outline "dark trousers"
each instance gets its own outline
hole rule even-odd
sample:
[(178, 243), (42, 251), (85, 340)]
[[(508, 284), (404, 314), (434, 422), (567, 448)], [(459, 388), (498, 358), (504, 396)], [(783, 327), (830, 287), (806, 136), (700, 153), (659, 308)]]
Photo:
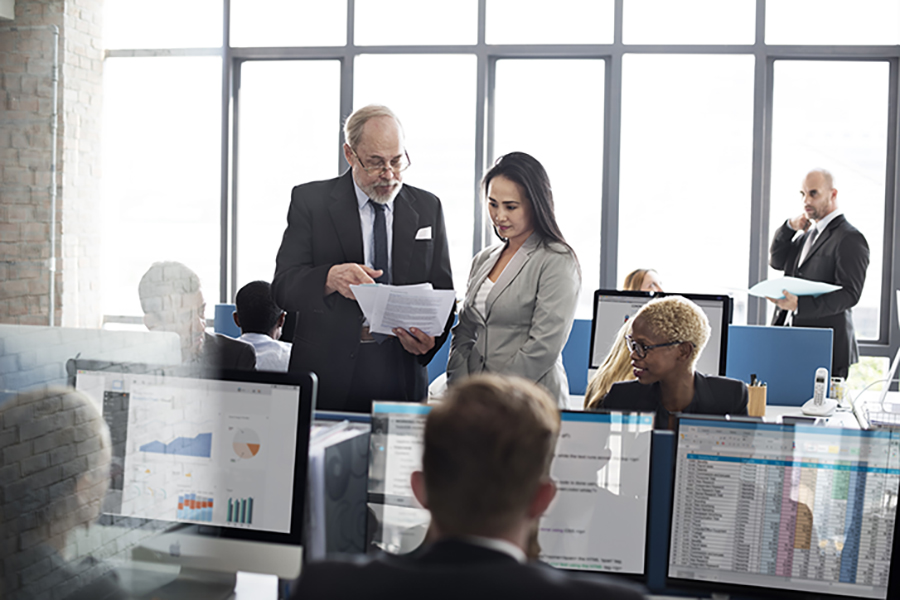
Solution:
[(336, 410), (370, 413), (372, 400), (384, 400), (418, 402), (427, 399), (427, 370), (416, 358), (405, 351), (397, 338), (391, 337), (382, 343), (366, 342), (360, 344), (350, 387), (345, 406)]

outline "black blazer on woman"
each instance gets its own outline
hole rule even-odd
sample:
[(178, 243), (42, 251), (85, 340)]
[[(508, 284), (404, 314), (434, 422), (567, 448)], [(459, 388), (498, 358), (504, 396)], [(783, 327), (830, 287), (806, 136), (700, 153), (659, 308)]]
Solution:
[[(694, 396), (691, 403), (681, 412), (720, 415), (728, 414), (737, 415), (747, 415), (748, 399), (748, 391), (745, 382), (729, 378), (705, 375), (695, 372), (694, 377)], [(615, 383), (603, 400), (599, 408), (609, 410), (656, 411), (655, 429), (668, 429), (670, 412), (661, 405), (660, 383), (645, 385), (635, 381)]]

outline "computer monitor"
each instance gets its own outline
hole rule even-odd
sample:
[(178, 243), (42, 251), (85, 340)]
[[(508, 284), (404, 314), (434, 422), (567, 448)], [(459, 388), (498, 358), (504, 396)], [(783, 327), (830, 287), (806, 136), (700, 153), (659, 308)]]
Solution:
[(107, 524), (132, 526), (136, 522), (151, 521), (184, 525), (158, 539), (142, 543), (148, 554), (187, 566), (231, 572), (240, 570), (295, 577), (299, 574), (309, 437), (317, 384), (314, 374), (229, 371), (189, 372), (180, 367), (154, 367), (143, 365), (74, 361), (75, 386), (99, 402), (112, 436), (113, 474), (109, 494), (103, 506)]
[(868, 598), (896, 597), (898, 581), (891, 582), (891, 571), (900, 571), (897, 564), (891, 570), (900, 475), (900, 431), (867, 431), (807, 425), (788, 425), (725, 419), (718, 417), (682, 417), (678, 425), (667, 585), (717, 590), (729, 589), (732, 594), (752, 596), (756, 594)]
[[(541, 559), (557, 568), (643, 577), (645, 573), (651, 443), (654, 415), (650, 413), (603, 412), (596, 413), (561, 411), (561, 432), (550, 472), (558, 486), (557, 496), (541, 520), (538, 540), (542, 550)], [(427, 405), (385, 402), (374, 402), (373, 406), (368, 499), (370, 513), (377, 521), (371, 527), (373, 538), (370, 548), (396, 553), (408, 553), (422, 544), (430, 522), (430, 514), (414, 498), (410, 483), (411, 472), (421, 468), (425, 419), (431, 407)]]
[(600, 366), (616, 340), (616, 335), (624, 323), (635, 315), (642, 306), (654, 298), (675, 295), (680, 295), (696, 303), (704, 312), (708, 318), (711, 329), (709, 341), (696, 363), (696, 370), (705, 374), (724, 375), (726, 368), (726, 355), (728, 336), (728, 325), (732, 322), (733, 302), (730, 296), (724, 295), (656, 293), (633, 291), (607, 290), (595, 290), (591, 337), (589, 370), (591, 374)]

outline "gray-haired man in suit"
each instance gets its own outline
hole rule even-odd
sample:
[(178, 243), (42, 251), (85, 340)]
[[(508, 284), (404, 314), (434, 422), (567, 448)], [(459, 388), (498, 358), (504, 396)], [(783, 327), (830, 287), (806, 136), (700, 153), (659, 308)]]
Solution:
[(318, 408), (368, 412), (372, 400), (422, 401), (427, 395), (427, 364), (445, 340), (453, 317), (437, 339), (417, 329), (393, 331), (396, 337), (375, 341), (349, 286), (377, 282), (399, 285), (431, 282), (435, 289), (452, 289), (452, 279), (442, 207), (436, 195), (402, 183), (403, 173), (410, 163), (400, 122), (387, 107), (372, 105), (357, 110), (346, 120), (344, 154), (351, 168), (338, 178), (294, 187), (285, 233), (278, 253), (272, 291), (277, 305), (297, 315), (289, 370), (314, 372), (319, 377)]
[(772, 325), (829, 328), (834, 332), (831, 376), (847, 378), (850, 364), (858, 362), (858, 349), (852, 317), (852, 307), (858, 303), (865, 281), (869, 258), (869, 250), (865, 237), (847, 221), (837, 205), (837, 191), (834, 187), (832, 174), (822, 168), (808, 173), (803, 182), (801, 190), (804, 212), (786, 221), (776, 232), (770, 248), (770, 266), (789, 276), (839, 285), (841, 289), (819, 296), (796, 296), (786, 291), (783, 299), (768, 299), (777, 305)]

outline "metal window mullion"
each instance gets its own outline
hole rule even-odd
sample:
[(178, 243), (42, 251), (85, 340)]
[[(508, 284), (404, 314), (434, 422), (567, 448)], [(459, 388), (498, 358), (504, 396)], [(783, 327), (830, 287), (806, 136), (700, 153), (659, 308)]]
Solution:
[(606, 64), (604, 93), (605, 99), (602, 188), (601, 194), (600, 253), (600, 288), (616, 289), (617, 272), (619, 225), (621, 131), (622, 119), (622, 70), (624, 50), (623, 40), (623, 12), (624, 0), (615, 0), (614, 15), (614, 43)]
[[(768, 159), (771, 152), (771, 128), (766, 126), (770, 121), (772, 106), (772, 99), (769, 89), (771, 64), (767, 58), (764, 42), (765, 32), (765, 0), (757, 2), (754, 56), (755, 54), (754, 76), (753, 143), (751, 177), (751, 204), (748, 288), (767, 277), (768, 259), (768, 242), (769, 198), (768, 193), (770, 173)], [(749, 325), (764, 324), (766, 315), (766, 303), (759, 298), (748, 294), (747, 321)]]
[[(227, 302), (229, 287), (229, 274), (234, 275), (234, 269), (229, 269), (229, 264), (235, 264), (234, 256), (229, 256), (229, 231), (232, 236), (231, 244), (235, 243), (233, 227), (229, 227), (229, 220), (233, 223), (236, 221), (230, 213), (229, 188), (229, 178), (230, 172), (229, 165), (230, 121), (231, 73), (232, 68), (230, 52), (230, 0), (223, 0), (223, 29), (222, 46), (220, 50), (222, 74), (221, 91), (221, 129), (220, 190), (220, 269), (219, 302)], [(236, 247), (232, 245), (232, 250), (236, 251)]]
[(475, 111), (476, 121), (473, 190), (473, 210), (472, 255), (476, 254), (486, 245), (488, 225), (484, 219), (484, 212), (481, 201), (480, 182), (487, 163), (487, 156), (493, 157), (494, 127), (494, 109), (495, 71), (496, 63), (489, 57), (486, 45), (486, 0), (479, 0), (478, 7), (476, 69), (476, 104)]

